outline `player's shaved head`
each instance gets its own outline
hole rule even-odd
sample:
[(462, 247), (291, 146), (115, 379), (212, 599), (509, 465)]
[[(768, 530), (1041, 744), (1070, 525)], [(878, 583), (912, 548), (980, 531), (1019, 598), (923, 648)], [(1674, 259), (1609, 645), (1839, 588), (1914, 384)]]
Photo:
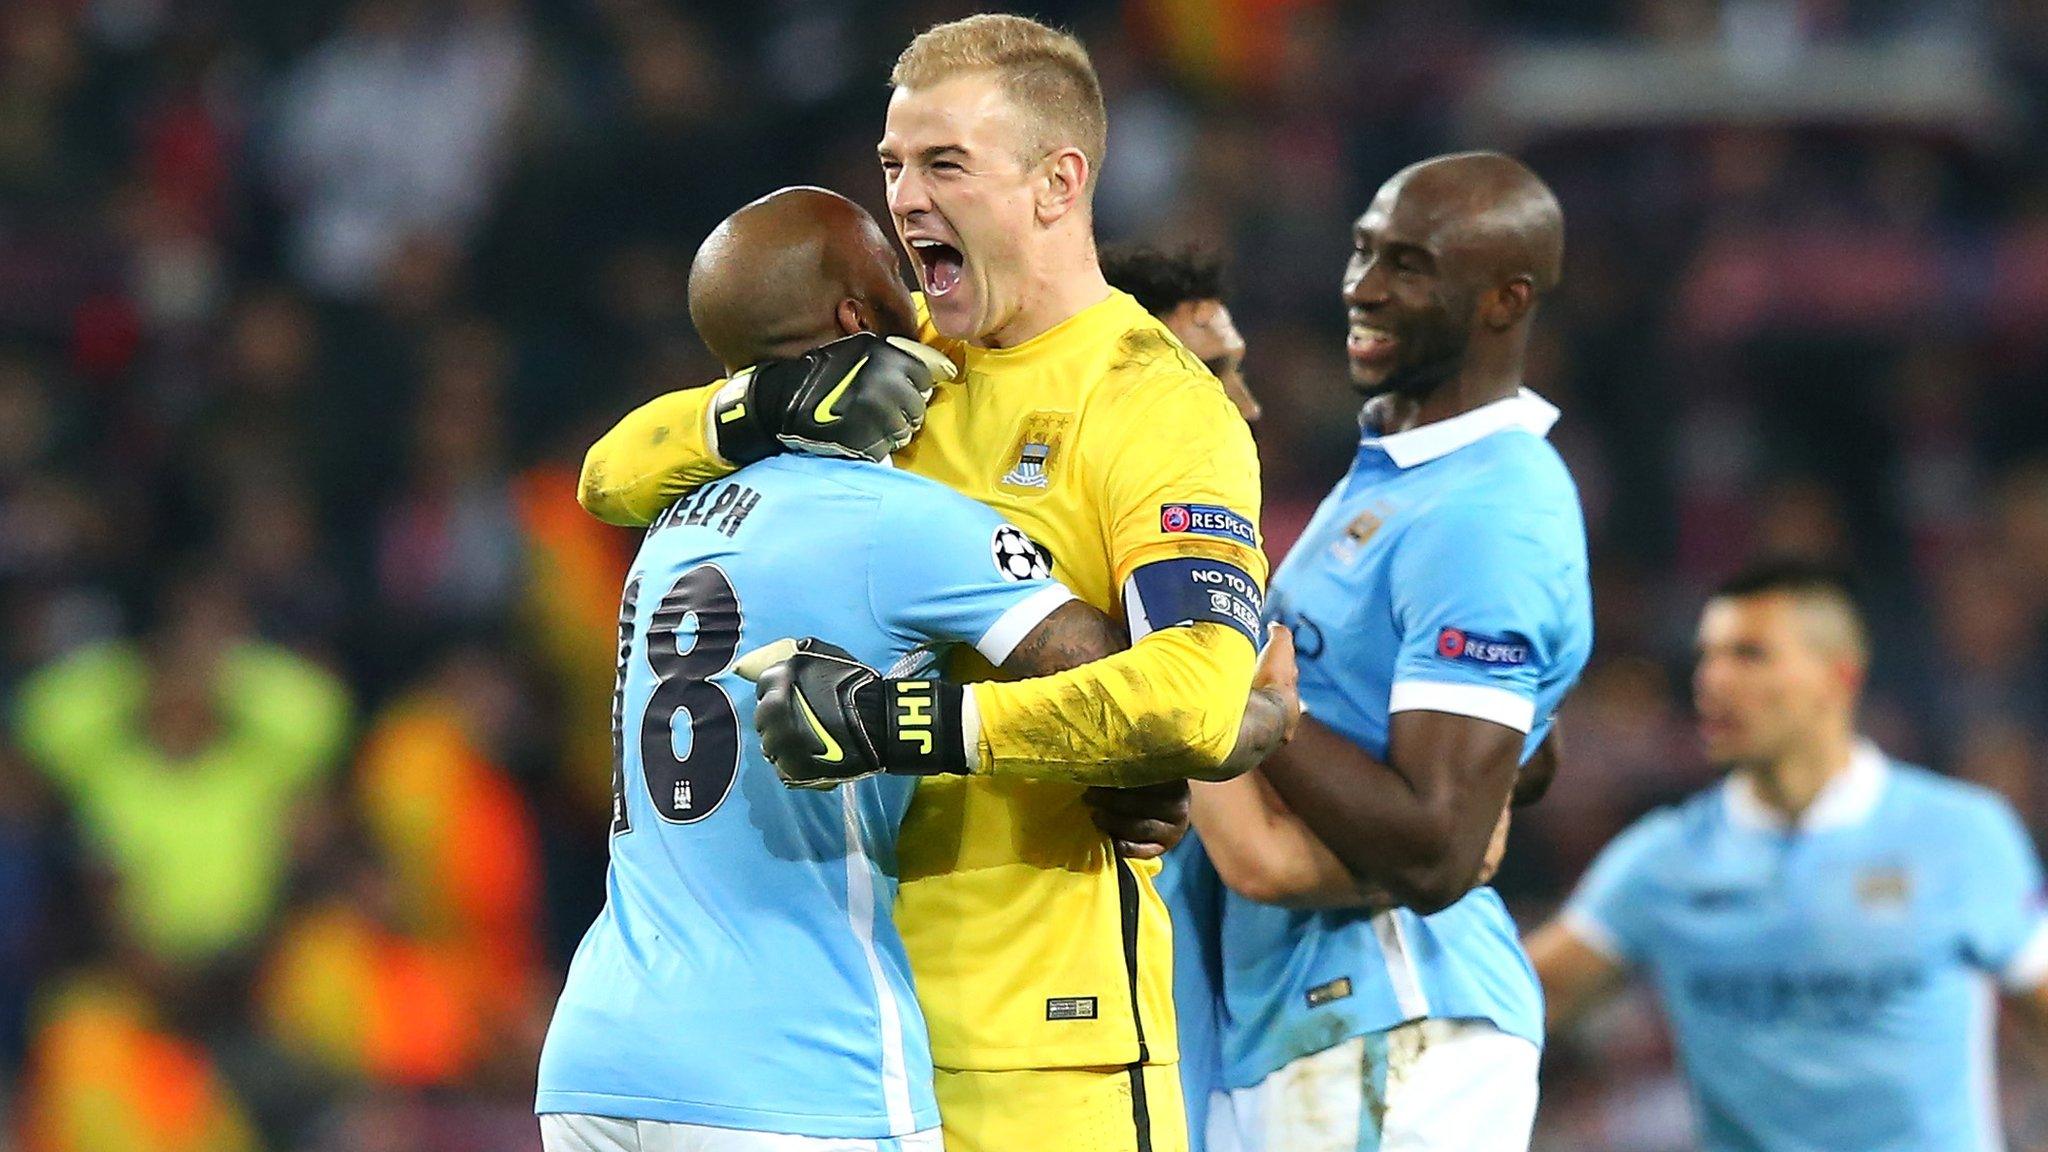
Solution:
[(1825, 658), (1847, 660), (1861, 667), (1867, 665), (1871, 653), (1868, 632), (1847, 575), (1828, 565), (1797, 559), (1776, 559), (1757, 563), (1725, 581), (1714, 593), (1717, 600), (1778, 597), (1791, 607), (1802, 640), (1811, 651)]
[(870, 214), (846, 197), (819, 187), (784, 188), (745, 205), (718, 225), (701, 245), (692, 264), (688, 289), (690, 315), (702, 341), (729, 370), (771, 359), (789, 357), (862, 329), (889, 335), (915, 336), (915, 307), (899, 272), (895, 247)]
[(1399, 172), (1382, 187), (1375, 203), (1388, 198), (1414, 231), (1433, 240), (1441, 252), (1463, 256), (1474, 274), (1489, 275), (1496, 283), (1526, 276), (1539, 293), (1554, 287), (1560, 278), (1563, 249), (1563, 214), (1555, 195), (1534, 172), (1512, 157), (1490, 151), (1451, 154), (1419, 162)]
[(1433, 420), (1501, 397), (1520, 385), (1528, 336), (1539, 299), (1560, 281), (1563, 246), (1563, 211), (1549, 187), (1522, 163), (1501, 153), (1471, 152), (1436, 157), (1407, 167), (1385, 182), (1353, 227), (1353, 255), (1345, 274), (1344, 293), (1351, 329), (1348, 345), (1354, 384), (1369, 396), (1400, 398), (1402, 416), (1383, 405), (1374, 423), (1419, 419), (1425, 403), (1434, 404)]
[(1860, 666), (1868, 663), (1868, 641), (1862, 624), (1853, 606), (1836, 595), (1825, 593), (1795, 593), (1785, 593), (1795, 607), (1806, 641), (1816, 652), (1831, 658), (1847, 660)]

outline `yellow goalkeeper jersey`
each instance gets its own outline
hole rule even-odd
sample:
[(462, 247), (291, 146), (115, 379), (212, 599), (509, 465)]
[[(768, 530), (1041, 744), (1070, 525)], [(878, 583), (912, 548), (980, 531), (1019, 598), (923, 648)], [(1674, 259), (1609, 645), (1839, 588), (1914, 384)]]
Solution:
[[(1085, 601), (1120, 616), (1125, 582), (1136, 569), (1153, 561), (1192, 557), (1225, 561), (1263, 584), (1266, 572), (1254, 529), (1260, 497), (1256, 455), (1248, 429), (1211, 374), (1129, 295), (1118, 292), (1021, 346), (991, 350), (938, 338), (927, 322), (921, 335), (962, 367), (960, 377), (937, 388), (922, 433), (896, 457), (898, 464), (991, 505), (1049, 552), (1053, 573)], [(1078, 785), (938, 776), (922, 781), (898, 839), (901, 882), (895, 917), (908, 951), (939, 1067), (985, 1070), (1172, 1062), (1178, 1057), (1171, 999), (1171, 943), (1168, 916), (1152, 882), (1159, 865), (1119, 859), (1091, 821)], [(993, 674), (984, 665), (954, 670), (974, 680)]]
[[(1200, 620), (1141, 641), (1124, 665), (1071, 696), (1021, 683), (1012, 692), (978, 692), (984, 761), (1042, 764), (1056, 777), (1174, 745), (1198, 745), (1219, 759), (1234, 743), (1254, 662), (1253, 648), (1229, 632), (1257, 635), (1256, 602), (1267, 573), (1255, 523), (1261, 494), (1251, 434), (1211, 373), (1128, 294), (1116, 293), (1016, 348), (986, 349), (940, 338), (925, 319), (920, 336), (962, 368), (932, 396), (924, 429), (895, 463), (993, 506), (1041, 547), (1054, 575), (1084, 600), (1117, 617), (1135, 602), (1144, 628)], [(921, 781), (898, 839), (900, 889), (893, 916), (906, 943), (937, 1066), (966, 1072), (1175, 1062), (1169, 918), (1152, 884), (1159, 865), (1118, 859), (1081, 802), (1081, 784), (984, 777), (931, 777)], [(733, 470), (711, 452), (705, 429), (711, 388), (665, 395), (637, 410), (590, 449), (578, 499), (612, 523), (645, 524), (683, 492)], [(987, 680), (994, 672), (979, 661), (949, 670), (956, 679)], [(1231, 568), (1256, 587), (1233, 595)], [(1003, 556), (1000, 561), (1029, 570), (1031, 557)], [(1173, 724), (1170, 737), (1147, 732), (1145, 724)]]

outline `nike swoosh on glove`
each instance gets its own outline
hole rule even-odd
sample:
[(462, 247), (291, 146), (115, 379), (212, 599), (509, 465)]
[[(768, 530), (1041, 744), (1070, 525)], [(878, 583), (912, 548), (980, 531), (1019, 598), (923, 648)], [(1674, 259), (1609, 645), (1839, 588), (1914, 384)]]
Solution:
[(944, 681), (916, 678), (885, 678), (841, 648), (815, 638), (781, 640), (746, 655), (735, 666), (735, 673), (755, 682), (757, 703), (754, 720), (763, 750), (786, 785), (820, 790), (883, 772), (910, 776), (967, 771), (960, 715), (962, 688)]
[(953, 379), (957, 369), (941, 353), (904, 337), (859, 333), (823, 345), (794, 359), (765, 361), (734, 374), (714, 398), (711, 411), (712, 446), (722, 458), (742, 466), (785, 450), (878, 461), (909, 442), (923, 423), (928, 401), (938, 381)]

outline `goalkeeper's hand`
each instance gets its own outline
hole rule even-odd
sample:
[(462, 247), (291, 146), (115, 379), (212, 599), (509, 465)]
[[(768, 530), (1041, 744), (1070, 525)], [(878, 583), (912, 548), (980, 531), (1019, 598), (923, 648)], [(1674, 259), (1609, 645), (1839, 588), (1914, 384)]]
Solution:
[(712, 446), (721, 458), (741, 467), (785, 450), (878, 461), (909, 442), (924, 420), (926, 405), (937, 381), (953, 378), (955, 366), (940, 353), (908, 338), (858, 333), (821, 346), (794, 359), (765, 361), (736, 373), (713, 399), (710, 416)]
[(914, 775), (967, 772), (966, 756), (960, 725), (961, 687), (932, 679), (885, 678), (844, 650), (816, 638), (776, 641), (740, 659), (734, 671), (757, 684), (754, 722), (764, 750), (786, 785), (821, 790), (883, 772)]

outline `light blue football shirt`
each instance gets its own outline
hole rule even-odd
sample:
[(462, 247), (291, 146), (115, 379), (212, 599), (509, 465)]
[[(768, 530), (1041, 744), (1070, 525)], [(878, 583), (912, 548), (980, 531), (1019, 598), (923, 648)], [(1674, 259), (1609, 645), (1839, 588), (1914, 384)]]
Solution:
[(805, 1136), (880, 1139), (937, 1125), (927, 1033), (890, 911), (897, 886), (894, 843), (915, 780), (877, 776), (827, 792), (787, 789), (761, 753), (752, 723), (754, 688), (730, 671), (735, 657), (781, 637), (822, 636), (881, 670), (923, 658), (927, 649), (967, 643), (998, 665), (1025, 635), (1072, 594), (1053, 581), (1009, 578), (1000, 563), (1010, 528), (991, 510), (928, 480), (877, 465), (792, 455), (765, 460), (683, 498), (650, 527), (623, 594), (615, 721), (614, 810), (606, 905), (576, 951), (541, 1057), (536, 1110), (699, 1124)]
[(1224, 887), (1196, 832), (1191, 829), (1165, 859), (1154, 885), (1168, 909), (1173, 932), (1173, 990), (1180, 1058), (1178, 1063), (1190, 1152), (1206, 1152), (1212, 1093), (1224, 1087), (1221, 1062), (1223, 1012), (1221, 933)]
[[(1309, 714), (1384, 762), (1391, 713), (1430, 710), (1476, 717), (1526, 732), (1525, 758), (1543, 741), (1554, 711), (1587, 662), (1592, 629), (1584, 524), (1575, 484), (1545, 436), (1558, 411), (1532, 392), (1524, 391), (1462, 415), (1395, 435), (1364, 437), (1349, 473), (1324, 502), (1272, 580), (1267, 613), (1295, 631), (1302, 700)], [(1513, 1035), (1542, 1044), (1541, 994), (1513, 923), (1496, 893), (1481, 888), (1437, 915), (1289, 910), (1227, 895), (1224, 916), (1224, 1074), (1231, 1088), (1250, 1087), (1294, 1059), (1422, 1017), (1482, 1019)]]
[(1590, 945), (1644, 971), (1661, 993), (1708, 1152), (1982, 1152), (2002, 1148), (1993, 1079), (1993, 983), (2029, 990), (2048, 977), (2048, 928), (2040, 898), (2042, 874), (2029, 836), (2006, 802), (1986, 790), (1891, 761), (1864, 744), (1791, 829), (1742, 776), (1637, 822), (1602, 853), (1565, 910), (1567, 926)]

